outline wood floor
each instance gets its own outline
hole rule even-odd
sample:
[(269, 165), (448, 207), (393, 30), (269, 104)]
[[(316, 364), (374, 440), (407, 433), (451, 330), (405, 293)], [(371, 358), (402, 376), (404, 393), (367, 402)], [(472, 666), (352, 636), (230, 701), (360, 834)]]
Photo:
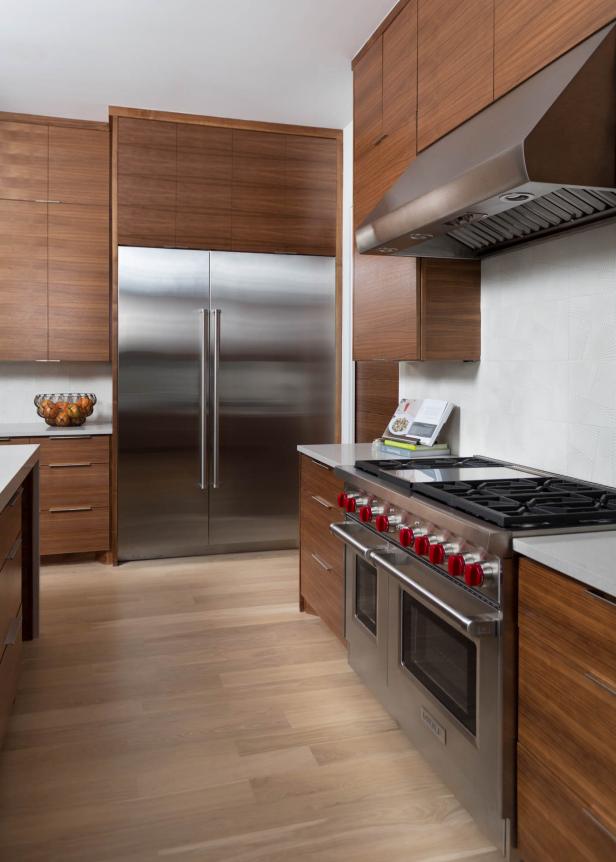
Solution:
[(181, 862), (347, 862), (490, 862), (497, 858), (470, 818), (420, 757), (347, 665), (344, 648), (319, 620), (297, 612), (297, 555), (290, 552), (129, 564), (116, 570), (94, 563), (45, 567), (42, 578), (42, 632), (40, 641), (25, 645), (20, 689), (0, 765), (0, 859), (15, 862), (131, 862), (166, 859)]

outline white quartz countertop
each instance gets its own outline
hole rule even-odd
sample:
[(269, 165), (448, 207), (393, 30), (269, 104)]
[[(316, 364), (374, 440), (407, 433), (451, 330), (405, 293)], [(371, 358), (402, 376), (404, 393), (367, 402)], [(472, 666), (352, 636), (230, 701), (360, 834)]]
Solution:
[(0, 446), (0, 511), (4, 508), (29, 472), (38, 460), (38, 445), (27, 445)]
[(614, 564), (616, 557), (616, 530), (596, 532), (514, 538), (513, 547), (517, 553), (553, 569), (589, 586), (616, 597), (616, 568)]
[[(353, 465), (356, 460), (381, 459), (396, 459), (413, 457), (413, 451), (404, 452), (390, 449), (381, 445), (369, 443), (360, 443), (358, 444), (322, 444), (312, 445), (304, 444), (296, 446), (299, 452), (333, 468), (340, 466), (346, 466)], [(435, 452), (435, 457), (439, 454)]]
[(83, 426), (65, 427), (51, 427), (45, 424), (43, 420), (35, 422), (11, 423), (0, 423), (0, 443), (3, 438), (22, 437), (77, 436), (112, 435), (112, 423), (87, 422)]

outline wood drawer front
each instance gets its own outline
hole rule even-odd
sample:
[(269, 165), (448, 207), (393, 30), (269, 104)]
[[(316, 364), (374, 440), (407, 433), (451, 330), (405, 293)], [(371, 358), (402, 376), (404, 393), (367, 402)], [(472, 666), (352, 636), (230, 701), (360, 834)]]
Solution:
[(311, 498), (303, 498), (301, 502), (300, 542), (302, 548), (315, 555), (342, 577), (344, 572), (344, 550), (342, 542), (334, 537), (329, 528), (331, 523), (344, 520), (339, 509), (327, 509)]
[(0, 570), (21, 530), (22, 512), (22, 490), (20, 487), (0, 513)]
[(0, 437), (0, 445), (26, 445), (30, 442), (29, 438), (25, 437)]
[(616, 752), (613, 745), (616, 734), (616, 685), (594, 674), (582, 672), (523, 631), (520, 636), (519, 653), (519, 740), (529, 752), (546, 761), (567, 786), (588, 802), (606, 810), (616, 811)]
[(593, 672), (616, 683), (616, 642), (613, 635), (616, 630), (616, 600), (610, 600), (595, 593), (587, 587), (533, 561), (524, 558), (520, 561), (519, 574), (519, 624), (522, 637), (526, 632), (541, 644), (561, 655), (566, 662), (575, 665), (584, 672)]
[(337, 495), (344, 490), (344, 482), (335, 475), (332, 468), (328, 466), (315, 461), (307, 456), (302, 456), (301, 463), (301, 488), (302, 498), (314, 495), (319, 496), (337, 509)]
[(616, 827), (608, 820), (606, 815), (579, 799), (562, 785), (541, 762), (537, 760), (520, 745), (518, 749), (518, 846), (524, 862), (552, 862), (559, 859), (568, 862), (612, 862), (616, 847)]
[(40, 509), (42, 513), (52, 508), (88, 505), (94, 508), (109, 508), (109, 468), (107, 464), (90, 464), (71, 467), (63, 467), (45, 466), (41, 468), (41, 486)]
[(4, 641), (12, 622), (18, 614), (21, 602), (22, 559), (21, 550), (21, 537), (17, 536), (11, 549), (0, 570), (0, 651), (4, 646)]
[(310, 607), (328, 626), (338, 637), (343, 638), (344, 634), (344, 580), (341, 574), (334, 569), (328, 571), (314, 558), (312, 550), (302, 545), (300, 558), (301, 584), (301, 594)]
[(109, 464), (109, 436), (89, 436), (32, 438), (31, 442), (40, 445), (39, 457), (41, 466), (48, 466), (52, 464), (97, 463)]
[(6, 730), (12, 709), (16, 691), (22, 643), (21, 626), (21, 619), (18, 619), (17, 626), (14, 643), (4, 646), (0, 642), (0, 748)]
[(41, 514), (40, 533), (40, 551), (42, 555), (101, 551), (109, 549), (109, 510), (104, 508), (90, 510), (67, 512), (57, 512), (51, 513), (47, 511)]

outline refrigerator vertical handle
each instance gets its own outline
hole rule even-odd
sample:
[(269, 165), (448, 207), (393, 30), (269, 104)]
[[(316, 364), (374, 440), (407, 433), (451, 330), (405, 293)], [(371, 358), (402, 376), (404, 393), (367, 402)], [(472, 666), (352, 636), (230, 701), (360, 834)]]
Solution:
[(209, 345), (209, 311), (203, 307), (199, 311), (201, 326), (201, 354), (200, 377), (200, 412), (199, 431), (200, 465), (199, 486), (202, 491), (207, 490), (207, 435), (208, 407), (207, 403), (208, 389), (208, 367)]
[(213, 404), (212, 427), (212, 450), (213, 456), (212, 479), (212, 488), (216, 489), (220, 487), (221, 482), (220, 475), (220, 439), (219, 382), (220, 352), (221, 324), (221, 309), (216, 309), (212, 311), (213, 321), (213, 333), (214, 337), (213, 352), (212, 400)]

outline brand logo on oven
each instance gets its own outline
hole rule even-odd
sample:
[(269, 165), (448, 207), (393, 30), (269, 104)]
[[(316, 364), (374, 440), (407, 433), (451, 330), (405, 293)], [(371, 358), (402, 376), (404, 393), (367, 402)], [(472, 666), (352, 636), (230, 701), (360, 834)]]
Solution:
[(446, 745), (446, 731), (430, 714), (424, 707), (421, 707), (420, 713), (421, 715), (421, 719), (424, 724), (437, 738), (443, 745)]

